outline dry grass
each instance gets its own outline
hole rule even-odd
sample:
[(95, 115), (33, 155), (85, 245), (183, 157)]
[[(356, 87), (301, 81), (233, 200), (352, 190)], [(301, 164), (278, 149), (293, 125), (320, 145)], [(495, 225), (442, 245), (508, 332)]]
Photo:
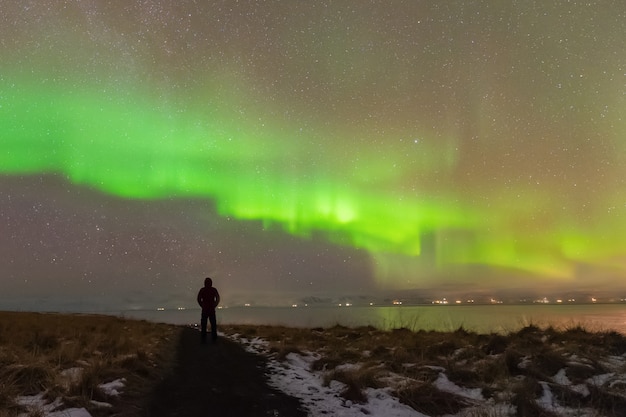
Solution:
[[(320, 356), (312, 365), (312, 370), (322, 372), (325, 383), (335, 380), (345, 384), (344, 397), (354, 402), (366, 402), (365, 389), (391, 385), (400, 401), (429, 416), (456, 414), (467, 416), (496, 416), (505, 415), (532, 416), (556, 416), (554, 411), (541, 406), (540, 401), (545, 387), (549, 388), (556, 405), (574, 410), (587, 410), (589, 415), (626, 416), (626, 368), (626, 338), (620, 333), (609, 331), (590, 332), (579, 326), (559, 330), (551, 327), (541, 328), (531, 324), (518, 331), (507, 334), (476, 334), (460, 328), (453, 332), (413, 331), (403, 328), (387, 331), (378, 330), (372, 327), (350, 328), (339, 326), (326, 329), (303, 329), (268, 326), (230, 326), (224, 331), (246, 338), (260, 337), (270, 343), (269, 352), (281, 361), (290, 352), (315, 352)], [(462, 390), (478, 390), (482, 396), (482, 404), (468, 396), (461, 396), (439, 390), (436, 380), (443, 375)], [(610, 371), (615, 375), (608, 381), (595, 383), (591, 379), (607, 375)], [(564, 371), (567, 382), (556, 376)], [(613, 369), (608, 365), (613, 357)]]
[[(345, 388), (341, 395), (355, 403), (367, 403), (366, 388), (390, 387), (400, 401), (429, 416), (452, 414), (467, 417), (552, 416), (556, 413), (540, 405), (540, 399), (548, 388), (556, 404), (571, 410), (582, 410), (580, 415), (626, 416), (626, 337), (613, 331), (590, 332), (579, 326), (561, 329), (536, 327), (532, 324), (509, 334), (476, 334), (460, 328), (452, 332), (414, 331), (405, 328), (383, 331), (370, 327), (350, 328), (342, 326), (309, 329), (274, 326), (222, 326), (221, 330), (228, 334), (250, 339), (257, 337), (269, 342), (269, 355), (283, 361), (289, 353), (315, 352), (317, 356), (310, 369), (321, 373), (326, 383), (339, 380)], [(0, 313), (0, 417), (14, 417), (21, 413), (31, 417), (43, 416), (42, 410), (27, 410), (16, 403), (17, 396), (45, 393), (50, 402), (59, 398), (65, 407), (85, 407), (94, 417), (139, 415), (128, 411), (130, 406), (136, 406), (163, 373), (170, 369), (181, 327), (105, 316), (69, 315), (26, 313)], [(125, 377), (124, 394), (120, 397), (107, 397), (98, 385)], [(462, 390), (481, 393), (482, 400), (445, 391), (439, 384), (443, 376)], [(112, 408), (101, 408), (94, 404), (93, 400), (111, 403)]]
[[(17, 396), (34, 395), (44, 392), (50, 403), (59, 397), (64, 407), (84, 407), (95, 417), (119, 414), (129, 399), (140, 399), (149, 385), (145, 382), (156, 380), (173, 358), (179, 328), (169, 325), (124, 319), (107, 316), (0, 312), (0, 417), (12, 417), (24, 412), (30, 417), (42, 414), (37, 410), (27, 410), (16, 402)], [(121, 398), (107, 396), (98, 385), (125, 377), (125, 395)], [(91, 401), (107, 402), (113, 406), (106, 408), (98, 406)]]

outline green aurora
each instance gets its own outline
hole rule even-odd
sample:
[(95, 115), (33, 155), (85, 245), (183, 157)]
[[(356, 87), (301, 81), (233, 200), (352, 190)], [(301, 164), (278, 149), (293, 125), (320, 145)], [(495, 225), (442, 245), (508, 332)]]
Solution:
[[(521, 271), (552, 280), (572, 280), (592, 266), (599, 277), (614, 279), (626, 277), (626, 193), (623, 187), (625, 117), (623, 50), (617, 56), (619, 19), (604, 26), (607, 35), (600, 49), (591, 38), (601, 34), (596, 20), (610, 18), (605, 12), (594, 12), (594, 26), (582, 26), (581, 35), (569, 34), (572, 47), (557, 54), (559, 29), (531, 19), (532, 6), (519, 15), (516, 32), (506, 32), (497, 16), (514, 16), (517, 10), (488, 10), (486, 20), (473, 22), (470, 32), (482, 49), (444, 47), (445, 35), (460, 40), (458, 29), (448, 29), (446, 11), (431, 9), (434, 30), (416, 29), (415, 38), (444, 51), (438, 56), (425, 46), (409, 63), (400, 60), (412, 43), (402, 40), (396, 52), (397, 67), (387, 66), (391, 53), (375, 59), (388, 45), (362, 29), (354, 43), (375, 49), (359, 53), (347, 40), (318, 45), (311, 36), (286, 26), (276, 33), (313, 52), (287, 69), (260, 57), (254, 74), (232, 70), (241, 57), (233, 52), (227, 62), (205, 68), (189, 59), (177, 64), (172, 87), (164, 86), (159, 76), (166, 66), (165, 52), (154, 53), (155, 70), (125, 74), (114, 66), (130, 48), (104, 48), (102, 39), (90, 32), (90, 41), (72, 41), (72, 30), (57, 32), (45, 41), (62, 50), (51, 59), (49, 52), (33, 52), (21, 61), (17, 52), (6, 53), (0, 80), (0, 173), (4, 175), (59, 175), (75, 186), (90, 187), (117, 198), (149, 200), (201, 198), (213, 202), (221, 216), (257, 222), (265, 229), (279, 229), (304, 239), (320, 235), (332, 243), (366, 250), (380, 282), (412, 282), (415, 274), (443, 275), (448, 267), (481, 266)], [(295, 85), (298, 78), (324, 80), (334, 88), (310, 88), (309, 101), (292, 101), (286, 86), (269, 100), (263, 90), (278, 84), (269, 69), (300, 75), (280, 78), (283, 85)], [(191, 67), (184, 77), (203, 77), (207, 82), (181, 87), (177, 83), (184, 65)], [(103, 69), (93, 71), (86, 57), (101, 52)], [(575, 9), (571, 23), (586, 22), (585, 10)], [(255, 36), (232, 38), (243, 49)], [(369, 103), (366, 99), (388, 92), (391, 98)], [(323, 67), (312, 66), (323, 56), (330, 57)], [(70, 56), (76, 68), (68, 68), (62, 57)], [(323, 32), (340, 37), (329, 23)], [(352, 78), (337, 81), (345, 71), (353, 71)], [(151, 55), (144, 39), (141, 58)], [(136, 69), (148, 65), (136, 58), (142, 64), (124, 64)], [(356, 95), (366, 104), (350, 105)], [(392, 32), (387, 28), (380, 38), (386, 41)], [(595, 63), (584, 55), (594, 49)], [(482, 22), (493, 25), (501, 40)], [(104, 33), (102, 22), (94, 27)]]
[[(293, 141), (283, 140), (272, 132), (262, 133), (222, 119), (210, 120), (193, 120), (189, 116), (161, 111), (142, 99), (130, 101), (99, 98), (97, 93), (68, 93), (61, 86), (29, 88), (27, 83), (11, 84), (0, 123), (8, 128), (0, 169), (7, 174), (59, 173), (74, 184), (88, 186), (122, 198), (150, 199), (203, 197), (215, 200), (221, 215), (246, 220), (262, 220), (265, 227), (280, 226), (290, 233), (306, 238), (316, 231), (326, 231), (330, 239), (375, 253), (388, 252), (416, 256), (420, 254), (420, 235), (444, 227), (470, 227), (477, 222), (476, 218), (429, 197), (404, 201), (391, 193), (367, 192), (369, 180), (353, 174), (349, 168), (334, 174), (339, 178), (329, 178), (321, 167), (315, 176), (302, 177), (292, 165), (311, 151)], [(431, 148), (425, 160), (442, 160), (441, 153)]]
[[(405, 197), (383, 187), (396, 179), (387, 174), (381, 187), (376, 184), (381, 179), (374, 165), (357, 172), (349, 166), (331, 168), (320, 161), (318, 166), (302, 175), (294, 161), (309, 159), (310, 150), (299, 141), (281, 137), (280, 129), (257, 132), (254, 128), (217, 116), (212, 121), (160, 109), (141, 97), (129, 101), (86, 91), (72, 92), (62, 85), (48, 86), (22, 80), (4, 91), (0, 125), (5, 126), (0, 170), (11, 175), (58, 174), (77, 185), (87, 186), (118, 197), (130, 199), (203, 198), (214, 200), (221, 215), (244, 220), (260, 220), (265, 228), (279, 227), (292, 234), (305, 238), (320, 232), (332, 242), (364, 249), (371, 253), (381, 276), (394, 276), (399, 272), (410, 273), (404, 264), (420, 263), (422, 241), (426, 236), (435, 250), (436, 264), (483, 264), (524, 270), (554, 278), (567, 278), (574, 274), (573, 265), (579, 262), (609, 262), (624, 250), (620, 229), (599, 225), (589, 230), (566, 219), (545, 230), (516, 231), (510, 223), (531, 219), (537, 209), (549, 205), (551, 197), (546, 195), (517, 207), (504, 202), (502, 206), (486, 209), (460, 202), (456, 196), (429, 195)], [(443, 154), (440, 149), (420, 147), (423, 160), (435, 163), (422, 169), (453, 170), (458, 157), (452, 148)]]

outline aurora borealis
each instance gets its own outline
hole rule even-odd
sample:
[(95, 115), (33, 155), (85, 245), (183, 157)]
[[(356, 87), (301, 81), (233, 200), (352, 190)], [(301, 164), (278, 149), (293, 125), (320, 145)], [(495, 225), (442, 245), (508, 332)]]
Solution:
[(211, 273), (227, 296), (257, 291), (302, 293), (450, 287), (485, 289), (534, 287), (625, 288), (626, 269), (626, 191), (624, 187), (626, 139), (626, 6), (619, 2), (377, 1), (189, 1), (181, 2), (55, 1), (1, 2), (0, 7), (0, 227), (5, 284), (11, 295), (46, 293), (51, 274), (62, 292), (110, 295), (148, 290), (154, 297), (186, 293)]

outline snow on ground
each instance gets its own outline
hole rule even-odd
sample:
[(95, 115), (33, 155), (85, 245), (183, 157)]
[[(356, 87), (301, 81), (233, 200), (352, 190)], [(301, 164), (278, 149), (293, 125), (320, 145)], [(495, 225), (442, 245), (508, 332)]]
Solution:
[(445, 373), (441, 372), (438, 377), (434, 384), (439, 390), (450, 393), (472, 400), (480, 401), (484, 401), (481, 388), (469, 389), (460, 387), (449, 380)]
[(91, 417), (90, 413), (85, 408), (67, 408), (60, 411), (54, 411), (63, 405), (59, 398), (49, 404), (45, 398), (43, 393), (31, 396), (21, 396), (17, 398), (17, 403), (20, 405), (25, 407), (29, 412), (20, 414), (17, 417), (27, 417), (33, 413), (47, 417)]
[[(301, 400), (310, 417), (334, 416), (341, 417), (369, 417), (373, 416), (396, 417), (429, 417), (400, 402), (392, 393), (392, 387), (402, 384), (406, 378), (396, 374), (389, 374), (384, 379), (390, 383), (388, 388), (369, 388), (364, 391), (368, 402), (361, 404), (347, 400), (340, 395), (345, 388), (344, 384), (335, 380), (325, 385), (323, 371), (311, 371), (311, 364), (319, 358), (319, 354), (312, 352), (301, 354), (289, 353), (283, 361), (276, 360), (268, 355), (269, 343), (259, 338), (248, 339), (235, 335), (230, 337), (239, 343), (249, 352), (265, 355), (268, 359), (268, 372), (271, 386)], [(515, 416), (516, 408), (505, 401), (496, 404), (492, 399), (486, 400), (479, 389), (469, 389), (458, 386), (449, 380), (443, 367), (430, 366), (432, 370), (440, 372), (434, 384), (438, 389), (467, 399), (475, 405), (455, 415), (449, 415), (445, 417), (465, 417), (481, 415), (502, 417)], [(573, 385), (563, 368), (551, 378), (552, 382), (541, 381), (542, 394), (536, 401), (541, 408), (563, 417), (599, 417), (597, 410), (565, 408), (559, 404), (551, 388), (552, 383), (567, 387), (584, 396), (589, 395), (589, 390), (585, 384)], [(29, 411), (18, 416), (27, 417), (32, 413), (45, 417), (92, 417), (85, 408), (64, 408), (60, 397), (49, 403), (44, 397), (44, 393), (32, 396), (19, 396), (17, 402)], [(587, 378), (586, 383), (590, 385), (601, 386), (605, 384), (626, 386), (626, 378), (614, 372), (607, 373)], [(125, 382), (123, 378), (99, 385), (108, 396), (121, 395)], [(606, 358), (605, 364), (608, 369), (623, 369), (626, 364), (626, 358), (622, 356)], [(82, 372), (82, 368), (71, 368), (63, 371), (62, 376), (68, 383), (79, 378)], [(345, 364), (337, 367), (344, 370), (359, 366), (359, 364)], [(529, 358), (524, 357), (518, 365), (520, 369), (529, 364)], [(98, 407), (111, 407), (109, 403), (91, 402)]]
[(268, 367), (271, 375), (270, 379), (273, 386), (290, 395), (301, 399), (304, 405), (313, 416), (322, 415), (329, 415), (345, 417), (352, 417), (368, 415), (380, 415), (395, 417), (424, 416), (411, 408), (399, 402), (395, 397), (391, 396), (387, 389), (367, 389), (366, 394), (368, 398), (368, 404), (354, 403), (341, 397), (340, 394), (344, 388), (344, 384), (333, 380), (325, 388), (321, 375), (309, 372), (310, 364), (316, 355), (309, 355), (305, 356), (293, 353), (288, 354), (284, 363), (271, 362)]
[[(43, 417), (92, 417), (90, 413), (84, 408), (63, 408), (63, 404), (60, 397), (49, 403), (45, 396), (44, 392), (31, 396), (21, 396), (17, 398), (17, 403), (27, 409), (26, 413), (19, 414), (18, 417), (27, 417), (32, 414), (39, 415)], [(111, 396), (116, 396), (121, 394), (121, 390), (124, 386), (125, 379), (121, 378), (98, 386), (108, 395)], [(82, 373), (82, 368), (72, 368), (65, 371), (61, 374), (70, 379), (75, 378)], [(93, 405), (104, 408), (111, 407), (111, 404), (102, 402), (92, 401)]]
[(100, 384), (99, 387), (106, 395), (111, 396), (117, 396), (121, 394), (121, 390), (124, 386), (125, 378), (115, 380), (108, 383)]
[[(313, 353), (305, 355), (289, 353), (284, 363), (269, 359), (268, 368), (270, 376), (270, 384), (285, 393), (301, 400), (311, 417), (322, 416), (353, 417), (370, 416), (401, 417), (428, 417), (401, 403), (389, 393), (389, 389), (367, 389), (366, 394), (368, 398), (367, 404), (354, 403), (339, 396), (345, 385), (337, 381), (331, 381), (328, 386), (323, 386), (323, 374), (309, 371), (311, 363), (319, 357)], [(267, 343), (259, 338), (249, 339), (234, 337), (237, 341), (243, 344), (247, 351), (257, 354), (264, 354), (267, 349)]]
[[(303, 354), (289, 353), (284, 361), (278, 361), (267, 356), (269, 344), (261, 338), (246, 339), (234, 334), (233, 339), (243, 345), (247, 351), (257, 354), (265, 354), (268, 358), (268, 370), (271, 385), (287, 394), (300, 399), (310, 417), (334, 416), (349, 417), (381, 416), (386, 417), (429, 417), (400, 402), (391, 393), (391, 388), (374, 389), (369, 387), (365, 392), (368, 401), (364, 404), (354, 403), (340, 396), (345, 386), (340, 382), (333, 380), (325, 387), (322, 371), (311, 371), (311, 363), (319, 358), (318, 354), (311, 352)], [(460, 387), (449, 380), (443, 367), (431, 367), (440, 373), (434, 384), (438, 389), (467, 399), (475, 405), (464, 410), (457, 414), (444, 416), (449, 417), (490, 416), (507, 417), (516, 415), (516, 407), (505, 401), (496, 404), (492, 399), (485, 400), (480, 389), (471, 389)], [(601, 417), (597, 410), (589, 408), (568, 408), (559, 404), (548, 382), (540, 382), (543, 391), (541, 396), (536, 400), (538, 405), (544, 409), (562, 417)], [(572, 385), (563, 368), (553, 377), (554, 383), (569, 387), (584, 396), (590, 394), (585, 384)], [(586, 383), (597, 385), (612, 383), (626, 383), (622, 378), (610, 381), (616, 376), (613, 372), (589, 378)], [(615, 367), (625, 367), (626, 357), (611, 357), (611, 364)], [(397, 386), (404, 379), (399, 375), (390, 374), (386, 379)], [(529, 358), (523, 358), (518, 367), (522, 368), (530, 363)], [(346, 368), (358, 366), (358, 364), (339, 365)]]

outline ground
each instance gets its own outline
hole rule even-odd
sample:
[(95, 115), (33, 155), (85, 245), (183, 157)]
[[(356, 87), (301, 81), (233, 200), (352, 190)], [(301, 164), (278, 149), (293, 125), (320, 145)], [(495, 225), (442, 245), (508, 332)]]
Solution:
[(262, 356), (246, 352), (241, 345), (222, 337), (214, 344), (201, 345), (199, 332), (192, 328), (185, 328), (182, 332), (177, 354), (177, 363), (172, 374), (168, 375), (155, 389), (143, 414), (147, 417), (190, 417), (215, 415), (244, 417), (273, 416), (305, 417), (307, 413), (303, 411), (298, 400), (270, 387), (267, 382), (265, 360)]

